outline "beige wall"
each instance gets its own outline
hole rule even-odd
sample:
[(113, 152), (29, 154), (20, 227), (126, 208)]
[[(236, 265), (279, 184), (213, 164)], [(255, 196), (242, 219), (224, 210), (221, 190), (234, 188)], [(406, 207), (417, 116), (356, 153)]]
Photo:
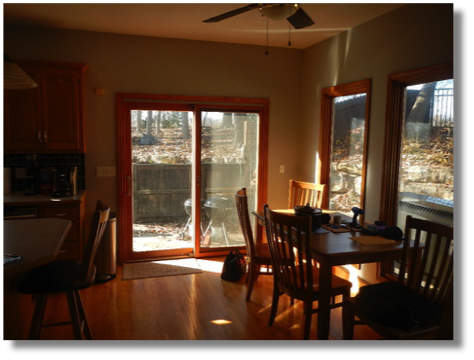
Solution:
[[(269, 56), (264, 55), (265, 47), (95, 33), (35, 28), (17, 28), (6, 26), (4, 32), (4, 49), (13, 58), (85, 62), (89, 64), (86, 80), (86, 104), (87, 148), (86, 163), (88, 199), (88, 213), (94, 207), (96, 199), (101, 198), (116, 209), (116, 178), (96, 178), (95, 173), (96, 166), (116, 165), (116, 139), (115, 92), (213, 96), (238, 96), (270, 99), (269, 180), (268, 202), (273, 208), (286, 206), (288, 180), (292, 178), (313, 181), (319, 130), (320, 92), (322, 88), (364, 79), (372, 79), (372, 97), (367, 188), (366, 219), (370, 221), (377, 220), (379, 210), (387, 74), (453, 61), (453, 13), (451, 4), (408, 5), (305, 50), (271, 48)], [(105, 88), (106, 96), (94, 96), (94, 88)], [(278, 174), (279, 164), (285, 164), (286, 174)]]
[[(115, 96), (116, 92), (185, 95), (265, 98), (270, 100), (269, 180), (269, 202), (275, 207), (286, 206), (288, 180), (297, 167), (298, 141), (298, 124), (300, 117), (302, 50), (271, 48), (269, 55), (265, 56), (265, 47), (227, 44), (73, 31), (21, 27), (5, 27), (4, 49), (14, 59), (28, 59), (84, 62), (89, 65), (85, 84), (87, 144), (86, 165), (86, 183), (88, 194), (88, 214), (92, 211), (98, 198), (110, 204), (113, 210), (117, 208), (117, 191), (116, 178), (96, 177), (96, 167), (116, 165), (117, 155)], [(94, 96), (94, 88), (105, 88), (105, 96)], [(281, 175), (277, 172), (280, 163), (286, 164), (286, 173)]]

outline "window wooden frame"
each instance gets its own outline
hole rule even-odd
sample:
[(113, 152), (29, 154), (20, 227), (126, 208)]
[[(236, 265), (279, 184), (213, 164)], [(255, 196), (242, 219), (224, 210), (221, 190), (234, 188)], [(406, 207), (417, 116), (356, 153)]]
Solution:
[[(363, 166), (362, 173), (360, 205), (363, 210), (365, 203), (365, 193), (366, 179), (367, 159), (370, 119), (371, 79), (364, 80), (322, 89), (321, 108), (321, 118), (319, 148), (319, 157), (317, 167), (318, 178), (317, 181), (322, 184), (326, 184), (329, 189), (330, 183), (330, 171), (332, 140), (332, 135), (334, 108), (334, 98), (341, 96), (346, 96), (364, 93), (366, 94), (364, 133)], [(329, 208), (329, 190), (325, 192), (322, 201), (322, 208)], [(363, 221), (363, 216), (361, 216), (361, 221)]]
[(397, 222), (397, 217), (398, 207), (393, 205), (398, 203), (399, 179), (400, 173), (400, 159), (402, 147), (402, 139), (405, 111), (405, 91), (406, 87), (419, 84), (445, 80), (453, 78), (453, 63), (446, 63), (420, 69), (396, 73), (389, 75), (388, 80), (385, 129), (384, 155), (382, 175), (381, 198), (379, 219), (386, 221), (389, 226), (395, 226)]

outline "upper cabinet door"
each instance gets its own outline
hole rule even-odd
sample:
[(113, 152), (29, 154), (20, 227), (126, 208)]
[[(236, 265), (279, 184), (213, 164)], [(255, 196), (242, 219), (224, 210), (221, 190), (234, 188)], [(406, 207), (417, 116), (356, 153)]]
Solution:
[(85, 152), (84, 125), (84, 84), (83, 72), (87, 69), (87, 64), (56, 62), (34, 61), (17, 61), (23, 70), (33, 77), (38, 84), (38, 88), (29, 90), (5, 90), (4, 145), (6, 153), (32, 152), (41, 153), (76, 152)]
[[(42, 136), (43, 130), (41, 115), (41, 98), (39, 88), (34, 89), (20, 90), (4, 90), (4, 148), (5, 152), (16, 152), (24, 150), (41, 151), (43, 148)], [(41, 77), (39, 73), (29, 72), (29, 74), (38, 84)]]
[(43, 123), (44, 131), (44, 149), (51, 150), (76, 151), (81, 149), (82, 137), (82, 110), (80, 105), (82, 102), (80, 76), (77, 72), (69, 70), (57, 69), (59, 70), (51, 69), (42, 74), (41, 88), (42, 96)]

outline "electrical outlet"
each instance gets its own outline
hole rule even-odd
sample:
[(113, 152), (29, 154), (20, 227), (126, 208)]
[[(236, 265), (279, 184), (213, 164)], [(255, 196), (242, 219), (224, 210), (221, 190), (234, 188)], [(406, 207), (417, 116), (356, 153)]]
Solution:
[(285, 172), (285, 166), (284, 165), (280, 165), (279, 168), (279, 173), (282, 174)]
[(99, 177), (115, 177), (116, 175), (116, 167), (114, 166), (97, 166), (96, 171), (96, 176)]

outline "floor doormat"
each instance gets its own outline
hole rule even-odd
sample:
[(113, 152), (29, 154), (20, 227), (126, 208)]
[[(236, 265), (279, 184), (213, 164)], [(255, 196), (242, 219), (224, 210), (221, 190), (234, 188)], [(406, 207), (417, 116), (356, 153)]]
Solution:
[(122, 280), (128, 280), (150, 278), (157, 277), (172, 276), (190, 274), (200, 274), (202, 271), (196, 259), (192, 258), (182, 259), (164, 260), (143, 262), (129, 263), (123, 263), (123, 269)]

